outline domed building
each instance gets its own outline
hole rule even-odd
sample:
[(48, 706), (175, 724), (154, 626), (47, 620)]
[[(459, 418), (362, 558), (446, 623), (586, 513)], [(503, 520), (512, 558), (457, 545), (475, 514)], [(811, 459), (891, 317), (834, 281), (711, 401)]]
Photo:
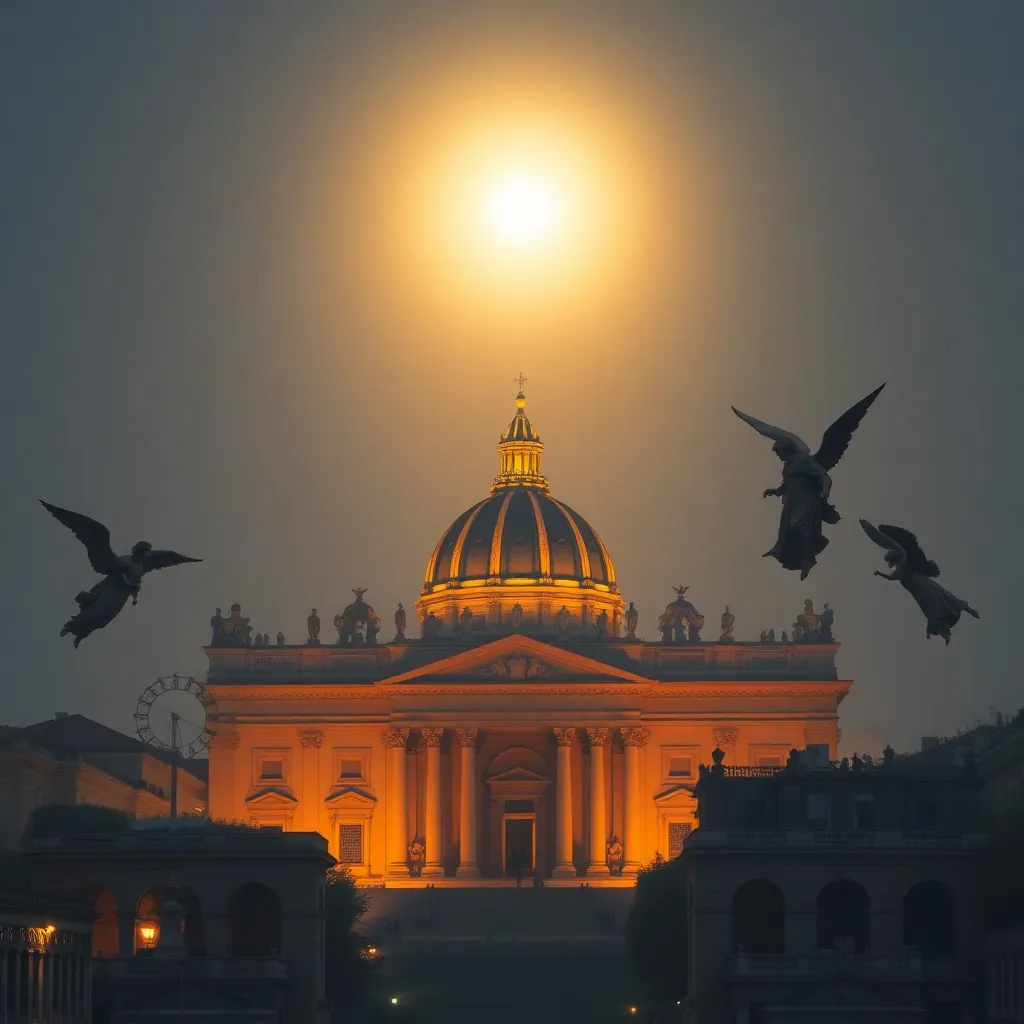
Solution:
[(623, 607), (611, 557), (599, 534), (579, 513), (553, 497), (542, 469), (543, 443), (526, 415), (523, 391), (516, 397), (516, 413), (498, 445), (499, 471), (487, 497), (461, 514), (440, 537), (427, 563), (424, 582), (417, 607), (424, 636), (494, 636), (514, 628), (523, 634), (564, 638), (599, 635), (611, 638), (620, 635)]
[[(328, 838), (331, 851), (363, 884), (392, 888), (501, 886), (517, 874), (556, 886), (629, 887), (639, 867), (657, 855), (675, 856), (693, 825), (698, 768), (720, 747), (729, 765), (780, 766), (792, 748), (816, 744), (835, 756), (839, 704), (852, 684), (838, 678), (832, 634), (805, 630), (800, 643), (734, 639), (732, 615), (723, 616), (721, 639), (702, 639), (703, 617), (681, 587), (658, 621), (658, 641), (637, 638), (636, 611), (624, 608), (612, 559), (595, 526), (552, 493), (541, 465), (544, 447), (519, 392), (514, 416), (498, 444), (499, 470), (486, 497), (456, 517), (430, 552), (416, 607), (421, 636), (406, 636), (405, 610), (394, 613), (395, 636), (381, 643), (382, 620), (359, 587), (333, 618), (337, 639), (321, 636), (321, 620), (313, 611), (304, 644), (255, 644), (237, 603), (228, 619), (215, 615), (206, 688), (217, 703), (211, 722), (209, 801), (211, 815), (288, 830), (318, 831)], [(661, 610), (643, 610), (648, 623)]]
[[(394, 612), (395, 635), (381, 643), (382, 620), (361, 586), (339, 603), (327, 638), (315, 608), (307, 619), (308, 637), (302, 644), (254, 642), (240, 606), (213, 618), (206, 689), (217, 704), (210, 711), (209, 811), (214, 818), (240, 819), (280, 831), (319, 831), (340, 863), (374, 891), (364, 927), (387, 959), (389, 993), (380, 1010), (393, 1016), (393, 997), (417, 1019), (467, 1022), (486, 1019), (547, 1021), (620, 1019), (627, 989), (621, 930), (637, 871), (655, 856), (675, 857), (694, 824), (699, 766), (720, 759), (749, 773), (771, 773), (795, 746), (836, 757), (839, 706), (852, 684), (838, 677), (831, 627), (816, 630), (813, 611), (802, 612), (800, 643), (734, 639), (735, 618), (727, 608), (711, 640), (701, 637), (705, 620), (682, 585), (659, 618), (656, 642), (637, 638), (637, 610), (624, 608), (611, 556), (594, 525), (552, 494), (542, 467), (543, 445), (519, 392), (514, 417), (498, 443), (499, 471), (487, 496), (455, 518), (430, 552), (415, 608), (421, 636), (409, 638), (403, 606)], [(538, 887), (537, 896), (516, 893), (523, 882)], [(653, 624), (659, 609), (644, 609), (644, 620)]]

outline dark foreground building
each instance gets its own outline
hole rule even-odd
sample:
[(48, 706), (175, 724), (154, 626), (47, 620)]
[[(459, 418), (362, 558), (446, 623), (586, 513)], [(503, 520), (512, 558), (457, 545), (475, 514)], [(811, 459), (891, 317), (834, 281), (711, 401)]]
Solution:
[(857, 762), (844, 770), (822, 758), (817, 768), (806, 752), (783, 769), (725, 766), (719, 749), (712, 768), (703, 770), (696, 790), (700, 825), (685, 842), (682, 856), (689, 891), (689, 1019), (692, 1024), (850, 1024), (876, 1020), (892, 1024), (973, 1024), (984, 1020), (980, 962), (983, 935), (975, 856), (988, 841), (980, 826), (979, 784), (969, 766), (919, 767), (890, 756), (878, 767)]

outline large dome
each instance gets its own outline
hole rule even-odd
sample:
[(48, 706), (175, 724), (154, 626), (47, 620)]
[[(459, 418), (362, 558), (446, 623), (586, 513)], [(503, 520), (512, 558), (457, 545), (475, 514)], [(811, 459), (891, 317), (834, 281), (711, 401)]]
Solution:
[(606, 548), (594, 529), (575, 511), (540, 490), (523, 486), (498, 491), (463, 513), (441, 537), (427, 566), (425, 588), (457, 582), (484, 580), (506, 583), (511, 579), (537, 581), (543, 580), (615, 584), (614, 569)]
[(418, 609), (422, 621), (433, 615), (441, 632), (472, 633), (508, 632), (512, 627), (521, 632), (618, 635), (621, 606), (611, 556), (596, 531), (580, 514), (550, 495), (548, 483), (541, 470), (542, 444), (525, 413), (525, 395), (518, 393), (515, 416), (498, 444), (500, 470), (489, 496), (462, 513), (440, 537), (428, 561)]

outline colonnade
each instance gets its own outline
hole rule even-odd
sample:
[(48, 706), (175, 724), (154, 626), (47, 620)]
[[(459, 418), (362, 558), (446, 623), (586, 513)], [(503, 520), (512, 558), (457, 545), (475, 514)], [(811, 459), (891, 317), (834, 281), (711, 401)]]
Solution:
[[(590, 759), (586, 851), (586, 877), (608, 877), (608, 830), (605, 757), (613, 739), (613, 729), (606, 727), (577, 728), (568, 725), (552, 729), (557, 746), (555, 816), (555, 861), (552, 877), (572, 877), (578, 874), (574, 861), (573, 801), (571, 759), (573, 745), (585, 737)], [(406, 757), (411, 733), (407, 727), (385, 731), (383, 738), (388, 751), (387, 825), (387, 862), (389, 875), (408, 875), (408, 793)], [(460, 857), (456, 875), (461, 878), (475, 878), (480, 876), (477, 782), (478, 778), (477, 752), (478, 728), (455, 728), (453, 738), (460, 749), (461, 772), (459, 812)], [(624, 873), (635, 873), (641, 864), (643, 815), (640, 770), (640, 748), (647, 744), (648, 731), (640, 726), (618, 728), (624, 752), (623, 798), (624, 825), (623, 848)], [(446, 729), (434, 727), (419, 730), (426, 757), (424, 820), (425, 859), (421, 872), (422, 879), (443, 878), (441, 746)]]
[[(82, 937), (73, 932), (78, 941), (68, 944), (52, 943), (36, 949), (30, 944), (11, 947), (6, 941), (0, 948), (0, 1024), (27, 1024), (34, 1021), (43, 1024), (84, 1024), (91, 1019), (92, 986), (91, 975), (91, 954), (88, 935)], [(38, 929), (14, 929), (16, 943), (21, 933)]]

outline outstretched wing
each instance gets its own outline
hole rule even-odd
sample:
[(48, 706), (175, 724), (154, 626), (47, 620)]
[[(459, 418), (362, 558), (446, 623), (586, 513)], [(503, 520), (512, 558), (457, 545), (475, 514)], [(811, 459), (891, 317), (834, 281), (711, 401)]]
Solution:
[(879, 529), (902, 547), (906, 553), (911, 570), (916, 573), (936, 578), (940, 573), (936, 563), (928, 559), (921, 547), (915, 534), (905, 529), (893, 525), (880, 524)]
[(741, 419), (747, 423), (764, 436), (776, 441), (787, 440), (791, 442), (797, 451), (807, 454), (810, 450), (807, 444), (797, 435), (759, 420), (732, 407), (733, 412)]
[(879, 546), (898, 555), (901, 559), (905, 557), (907, 553), (900, 543), (887, 533), (888, 527), (878, 528), (865, 519), (860, 519), (859, 521), (865, 533)]
[(858, 427), (867, 411), (884, 387), (884, 384), (850, 408), (825, 431), (820, 447), (814, 457), (815, 461), (827, 472), (833, 469), (847, 449), (853, 434)]
[(150, 551), (145, 560), (143, 572), (148, 572), (190, 562), (199, 562), (203, 560), (186, 556), (170, 550), (155, 549)]
[(40, 499), (41, 503), (51, 515), (73, 532), (77, 539), (85, 545), (91, 566), (100, 575), (109, 575), (117, 571), (116, 557), (110, 546), (110, 530), (100, 523), (84, 515), (52, 505)]

